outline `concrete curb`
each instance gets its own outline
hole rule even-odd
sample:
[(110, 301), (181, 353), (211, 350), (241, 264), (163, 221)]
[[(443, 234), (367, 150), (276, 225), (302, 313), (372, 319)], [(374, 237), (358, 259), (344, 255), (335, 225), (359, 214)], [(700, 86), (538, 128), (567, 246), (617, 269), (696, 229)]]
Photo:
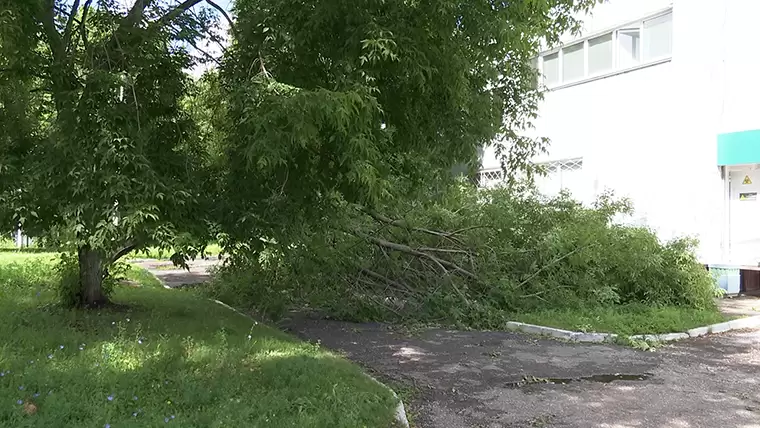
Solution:
[(376, 383), (385, 388), (389, 390), (398, 403), (395, 409), (394, 416), (394, 421), (402, 428), (410, 428), (410, 424), (408, 420), (403, 402), (398, 396), (394, 390), (368, 374), (365, 373), (366, 376)]
[[(394, 411), (394, 419), (400, 428), (410, 428), (410, 424), (408, 420), (403, 402), (398, 396), (394, 390), (389, 387), (368, 374), (363, 374), (376, 383), (390, 391), (393, 396), (398, 402)], [(249, 315), (242, 312), (219, 300), (208, 299), (209, 300), (226, 308), (242, 316), (250, 319), (258, 323), (258, 322)]]
[[(755, 328), (760, 328), (760, 315), (691, 329), (685, 332), (662, 334), (648, 334), (627, 336), (631, 340), (641, 340), (657, 342), (668, 342), (703, 336), (709, 334), (723, 333), (728, 331)], [(587, 333), (571, 331), (524, 323), (510, 321), (506, 323), (507, 330), (552, 337), (573, 342), (588, 343), (598, 343), (611, 342), (618, 338), (618, 334), (604, 333)]]

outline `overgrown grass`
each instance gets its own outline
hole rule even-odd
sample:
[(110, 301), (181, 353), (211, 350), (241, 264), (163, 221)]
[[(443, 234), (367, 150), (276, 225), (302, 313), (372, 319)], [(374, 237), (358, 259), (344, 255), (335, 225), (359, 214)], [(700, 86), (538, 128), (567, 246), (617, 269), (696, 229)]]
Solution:
[(358, 367), (313, 345), (304, 343), (189, 293), (164, 289), (146, 272), (134, 269), (128, 275), (143, 286), (118, 286), (113, 298), (117, 306), (107, 310), (86, 312), (65, 309), (55, 304), (53, 255), (2, 253), (0, 261), (0, 426), (19, 427), (258, 427), (390, 427), (395, 401), (389, 392), (363, 375)]
[(640, 304), (633, 304), (614, 307), (580, 308), (566, 309), (549, 309), (513, 315), (516, 321), (576, 331), (616, 333), (628, 335), (641, 334), (654, 334), (676, 332), (681, 332), (693, 328), (726, 321), (728, 319), (716, 309), (706, 309), (702, 310), (693, 308), (668, 306), (664, 307), (653, 307)]

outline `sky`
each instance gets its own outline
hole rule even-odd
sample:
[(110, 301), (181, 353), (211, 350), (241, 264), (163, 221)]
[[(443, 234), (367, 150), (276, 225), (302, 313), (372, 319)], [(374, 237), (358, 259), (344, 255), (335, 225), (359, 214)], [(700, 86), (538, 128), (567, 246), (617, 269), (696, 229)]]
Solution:
[[(203, 42), (198, 44), (198, 47), (213, 56), (217, 58), (221, 56), (221, 49), (217, 43), (211, 42)], [(193, 69), (189, 70), (190, 74), (197, 78), (201, 76), (206, 71), (210, 69), (215, 68), (216, 64), (212, 62), (207, 62), (209, 63), (196, 65)], [(214, 0), (216, 4), (231, 13), (232, 3), (233, 0)], [(225, 33), (229, 28), (229, 24), (225, 19), (220, 17), (220, 25)], [(191, 51), (194, 49), (190, 47)]]

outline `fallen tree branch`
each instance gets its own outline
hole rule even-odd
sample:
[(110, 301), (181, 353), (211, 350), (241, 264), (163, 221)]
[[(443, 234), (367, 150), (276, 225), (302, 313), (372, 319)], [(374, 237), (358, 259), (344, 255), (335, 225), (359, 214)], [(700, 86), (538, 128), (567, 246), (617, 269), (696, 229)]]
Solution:
[(519, 284), (518, 287), (522, 287), (546, 269), (561, 261), (574, 254), (590, 246), (592, 244), (581, 246), (572, 251), (558, 258), (556, 258), (547, 264), (542, 267)]
[(386, 282), (388, 284), (393, 285), (398, 288), (404, 290), (411, 291), (410, 287), (405, 284), (393, 280), (383, 275), (368, 269), (362, 267), (361, 273), (373, 278)]
[(379, 222), (405, 229), (440, 237), (451, 241), (460, 246), (465, 246), (467, 245), (455, 236), (464, 232), (480, 228), (489, 228), (489, 225), (477, 225), (464, 228), (451, 232), (446, 232), (420, 227), (412, 226), (404, 220), (393, 219), (375, 211), (362, 206), (358, 206), (359, 210)]
[(358, 236), (363, 238), (379, 246), (427, 259), (439, 266), (444, 273), (448, 273), (447, 267), (452, 270), (472, 279), (477, 279), (476, 275), (462, 268), (456, 264), (424, 252), (416, 250), (406, 245), (392, 242), (382, 239), (370, 236), (363, 232), (356, 230), (354, 233)]
[(418, 250), (421, 251), (435, 252), (450, 253), (469, 255), (470, 255), (470, 252), (465, 250), (453, 249), (440, 248), (426, 247), (419, 247)]

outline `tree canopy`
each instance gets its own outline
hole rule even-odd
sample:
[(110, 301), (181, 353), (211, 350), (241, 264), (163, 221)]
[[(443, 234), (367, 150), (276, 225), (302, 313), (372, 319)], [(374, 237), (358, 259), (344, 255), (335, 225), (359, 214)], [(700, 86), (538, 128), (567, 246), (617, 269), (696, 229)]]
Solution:
[[(505, 169), (512, 173), (531, 170), (530, 158), (547, 143), (523, 136), (522, 131), (531, 125), (541, 93), (531, 61), (543, 39), (551, 44), (563, 33), (578, 29), (578, 15), (589, 10), (597, 0), (540, 0), (519, 2), (397, 1), (371, 0), (237, 0), (231, 16), (211, 0), (133, 0), (128, 4), (113, 0), (0, 0), (0, 222), (20, 224), (32, 234), (63, 230), (77, 252), (79, 273), (70, 303), (90, 306), (108, 302), (102, 284), (112, 263), (131, 250), (150, 245), (204, 242), (211, 233), (222, 232), (236, 245), (256, 245), (262, 238), (284, 240), (289, 226), (307, 223), (317, 224), (348, 203), (373, 210), (445, 175), (457, 164), (476, 165), (478, 149), (497, 140), (500, 145)], [(220, 19), (229, 20), (231, 41), (221, 58), (212, 58), (198, 46), (218, 31)], [(196, 82), (187, 71), (203, 59), (221, 63), (219, 70)]]

